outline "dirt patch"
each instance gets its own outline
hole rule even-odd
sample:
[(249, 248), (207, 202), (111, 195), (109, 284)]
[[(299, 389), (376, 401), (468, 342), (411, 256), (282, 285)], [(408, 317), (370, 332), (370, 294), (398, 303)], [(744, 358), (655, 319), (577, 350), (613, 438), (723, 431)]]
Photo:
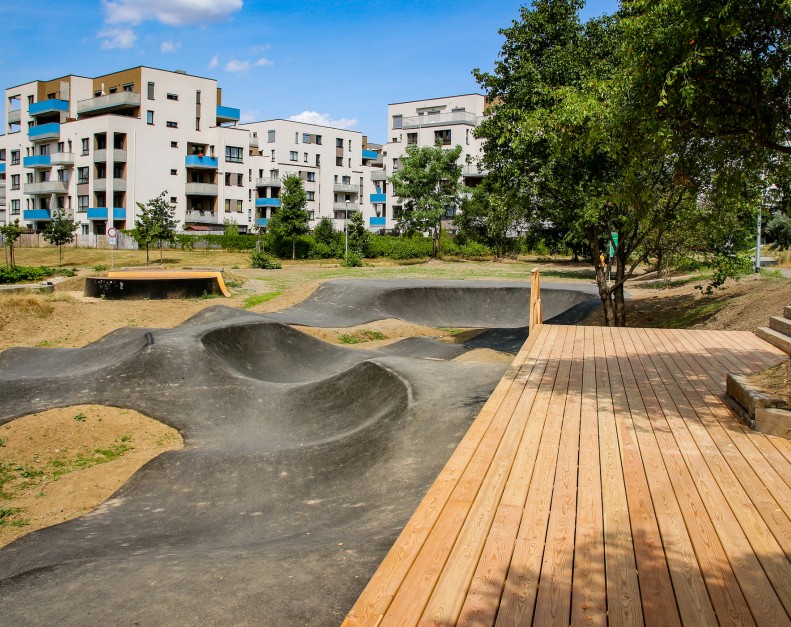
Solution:
[(791, 359), (786, 361), (763, 372), (748, 377), (749, 383), (758, 390), (774, 397), (779, 398), (791, 405)]
[(462, 362), (476, 362), (499, 363), (511, 363), (514, 359), (514, 355), (510, 353), (506, 353), (486, 348), (482, 348), (469, 351), (453, 359), (453, 361)]
[[(295, 328), (304, 333), (330, 343), (357, 346), (361, 344), (371, 348), (383, 345), (411, 337), (446, 337), (450, 335), (449, 330), (443, 330), (432, 327), (410, 323), (402, 320), (390, 318), (352, 327), (336, 328), (319, 328), (294, 325)], [(352, 337), (355, 341), (349, 341)]]
[(254, 306), (249, 310), (259, 313), (264, 313), (280, 311), (291, 307), (303, 301), (311, 295), (321, 284), (323, 280), (313, 280), (295, 285), (294, 287), (278, 296), (259, 305)]
[(94, 405), (80, 405), (46, 411), (21, 417), (0, 426), (0, 547), (30, 532), (75, 518), (94, 509), (110, 496), (144, 464), (165, 451), (183, 448), (183, 440), (176, 430), (133, 410)]

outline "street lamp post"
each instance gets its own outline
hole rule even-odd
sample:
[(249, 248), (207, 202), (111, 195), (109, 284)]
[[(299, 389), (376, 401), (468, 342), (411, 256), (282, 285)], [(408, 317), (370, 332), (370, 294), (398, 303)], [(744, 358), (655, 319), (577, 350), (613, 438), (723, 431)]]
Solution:
[(344, 258), (347, 259), (348, 257), (348, 233), (347, 226), (348, 212), (349, 202), (348, 198), (345, 202), (344, 224), (345, 246), (345, 253)]

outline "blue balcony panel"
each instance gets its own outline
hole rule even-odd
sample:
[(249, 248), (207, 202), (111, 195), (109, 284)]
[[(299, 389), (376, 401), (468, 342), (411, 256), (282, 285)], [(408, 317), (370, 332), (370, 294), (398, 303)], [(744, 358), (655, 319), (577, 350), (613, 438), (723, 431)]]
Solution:
[(29, 109), (29, 115), (34, 116), (59, 112), (69, 112), (69, 102), (64, 100), (54, 99), (45, 100), (30, 104)]
[(219, 105), (218, 104), (216, 113), (217, 121), (219, 122), (236, 121), (240, 121), (240, 109)]
[(34, 156), (23, 157), (23, 167), (28, 168), (47, 167), (51, 166), (51, 159), (50, 155), (34, 155)]
[(280, 207), (281, 203), (279, 198), (258, 198), (255, 202), (255, 207)]
[(362, 153), (362, 158), (365, 159), (372, 159), (374, 160), (378, 158), (378, 154), (377, 151), (369, 150), (363, 150)]
[(125, 220), (126, 218), (126, 208), (121, 208), (115, 207), (117, 208), (113, 208), (113, 220)]
[(374, 193), (370, 194), (370, 202), (373, 203), (385, 203), (386, 201), (386, 194), (380, 193)]
[(60, 124), (53, 122), (45, 124), (33, 126), (28, 129), (28, 136), (31, 141), (59, 138), (60, 134)]
[(87, 220), (108, 220), (108, 208), (104, 207), (95, 207), (93, 208), (87, 208)]
[(258, 218), (256, 222), (257, 226), (261, 227), (265, 227), (267, 224), (267, 218)]
[(23, 220), (51, 220), (51, 214), (50, 210), (46, 209), (34, 209), (30, 210), (23, 210)]
[(369, 221), (369, 225), (372, 226), (382, 226), (382, 227), (386, 226), (386, 217), (370, 217)]
[(187, 155), (185, 158), (185, 163), (186, 167), (196, 168), (217, 169), (218, 165), (218, 159), (207, 156)]
[(0, 174), (5, 174), (6, 172), (6, 164), (4, 163), (0, 163)]

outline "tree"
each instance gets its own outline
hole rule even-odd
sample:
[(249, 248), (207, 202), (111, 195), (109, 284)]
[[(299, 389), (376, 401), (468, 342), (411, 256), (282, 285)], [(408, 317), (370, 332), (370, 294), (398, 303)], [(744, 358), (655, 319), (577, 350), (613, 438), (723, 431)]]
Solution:
[(9, 223), (0, 227), (0, 235), (3, 236), (5, 245), (9, 248), (10, 258), (10, 267), (15, 267), (15, 261), (14, 244), (25, 231), (25, 229), (19, 225), (19, 219), (15, 219), (13, 223)]
[(72, 220), (66, 219), (64, 209), (57, 209), (51, 220), (47, 225), (43, 233), (43, 238), (59, 248), (59, 265), (62, 265), (62, 245), (74, 242), (75, 236), (75, 232), (78, 227)]
[(507, 190), (497, 188), (492, 181), (485, 179), (483, 183), (473, 189), (471, 197), (463, 201), (461, 214), (455, 218), (456, 225), (464, 235), (488, 245), (495, 250), (495, 257), (503, 257), (507, 252), (509, 242), (515, 231), (523, 231), (527, 229), (527, 220), (528, 210), (523, 199), (512, 194)]
[(458, 162), (462, 149), (461, 145), (447, 150), (438, 142), (437, 145), (419, 147), (415, 144), (407, 145), (406, 154), (401, 160), (401, 167), (389, 179), (393, 187), (393, 193), (403, 201), (403, 209), (398, 219), (398, 228), (408, 231), (430, 232), (434, 243), (434, 254), (438, 259), (440, 252), (441, 219), (450, 211), (454, 211), (460, 206), (462, 166)]
[(352, 212), (347, 227), (347, 231), (349, 246), (357, 255), (364, 256), (367, 254), (370, 240), (370, 233), (365, 227), (363, 214), (358, 211)]
[(337, 235), (331, 219), (325, 216), (320, 219), (316, 225), (313, 232), (315, 240), (320, 243), (324, 244), (331, 247), (335, 242)]
[(305, 209), (307, 202), (307, 195), (303, 186), (302, 179), (296, 174), (288, 174), (282, 180), (281, 207), (269, 221), (267, 226), (275, 236), (290, 239), (292, 244), (292, 260), (296, 258), (296, 241), (299, 236), (309, 233), (309, 214)]
[(135, 228), (132, 234), (139, 246), (144, 246), (146, 251), (146, 265), (149, 265), (149, 249), (152, 244), (157, 243), (160, 249), (160, 261), (162, 261), (162, 244), (166, 241), (173, 241), (175, 237), (175, 229), (178, 224), (175, 220), (175, 207), (169, 204), (165, 199), (167, 192), (163, 191), (159, 196), (144, 203), (137, 203), (140, 212), (135, 222)]

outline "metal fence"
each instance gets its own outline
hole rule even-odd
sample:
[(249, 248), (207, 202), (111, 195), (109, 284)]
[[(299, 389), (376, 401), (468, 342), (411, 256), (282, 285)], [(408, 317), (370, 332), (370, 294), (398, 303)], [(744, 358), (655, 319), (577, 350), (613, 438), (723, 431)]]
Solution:
[[(64, 245), (64, 248), (86, 248), (109, 249), (108, 237), (104, 235), (89, 234), (85, 235), (81, 234), (77, 234), (73, 243)], [(21, 235), (15, 244), (15, 247), (26, 248), (55, 248), (52, 244), (43, 238), (42, 234), (26, 234)], [(138, 243), (131, 237), (119, 232), (116, 239), (116, 244), (114, 248), (118, 250), (138, 250)]]

